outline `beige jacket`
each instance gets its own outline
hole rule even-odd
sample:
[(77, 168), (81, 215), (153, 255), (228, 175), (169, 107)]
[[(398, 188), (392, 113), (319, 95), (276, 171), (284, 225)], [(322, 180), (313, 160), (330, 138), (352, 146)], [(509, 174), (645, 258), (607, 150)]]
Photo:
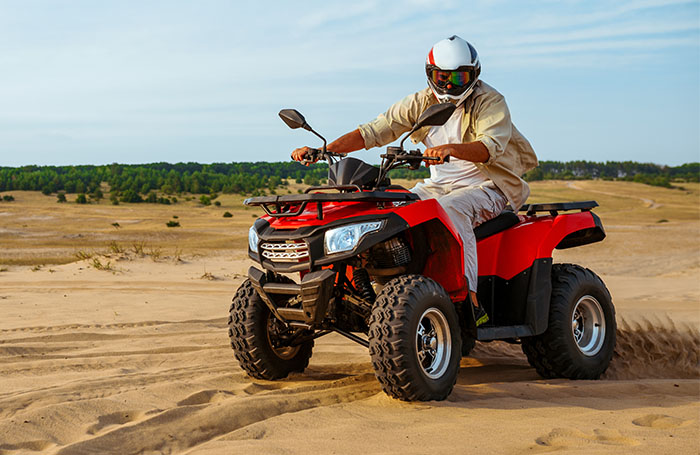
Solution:
[[(482, 81), (478, 81), (473, 92), (465, 102), (462, 123), (462, 143), (481, 141), (486, 147), (490, 156), (486, 163), (474, 163), (505, 195), (513, 208), (518, 209), (524, 204), (529, 194), (529, 187), (521, 177), (527, 171), (537, 166), (538, 162), (532, 146), (511, 122), (510, 114), (504, 98), (499, 92)], [(366, 149), (383, 146), (392, 142), (411, 129), (422, 112), (432, 105), (438, 102), (430, 89), (426, 88), (401, 100), (389, 108), (387, 112), (378, 116), (375, 120), (359, 126), (359, 130), (364, 140)], [(415, 143), (423, 141), (431, 127), (424, 127), (413, 133), (410, 139)]]

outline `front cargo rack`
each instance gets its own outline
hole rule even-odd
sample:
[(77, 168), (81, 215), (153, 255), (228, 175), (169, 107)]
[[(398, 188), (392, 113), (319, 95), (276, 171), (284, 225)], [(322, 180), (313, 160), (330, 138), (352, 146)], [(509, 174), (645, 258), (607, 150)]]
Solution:
[(532, 216), (539, 212), (549, 212), (552, 216), (556, 216), (559, 211), (568, 211), (572, 210), (589, 211), (593, 208), (599, 205), (596, 201), (589, 201), (572, 202), (556, 203), (526, 204), (520, 208), (520, 212), (525, 211), (527, 215)]
[[(406, 202), (419, 200), (418, 194), (401, 191), (362, 191), (356, 185), (344, 186), (310, 187), (305, 194), (256, 197), (247, 199), (243, 203), (248, 206), (261, 206), (266, 214), (273, 217), (279, 217), (298, 216), (305, 210), (308, 203), (315, 203), (317, 207), (318, 218), (323, 219), (322, 204), (326, 202), (374, 202), (378, 203), (391, 202)], [(342, 192), (334, 193), (308, 193), (314, 190), (337, 190)]]

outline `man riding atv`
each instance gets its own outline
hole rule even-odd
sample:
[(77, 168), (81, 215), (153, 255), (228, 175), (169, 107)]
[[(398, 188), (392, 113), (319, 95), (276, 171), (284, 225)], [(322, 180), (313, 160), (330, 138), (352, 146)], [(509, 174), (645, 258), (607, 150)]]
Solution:
[[(530, 145), (512, 125), (503, 97), (478, 79), (479, 65), (475, 49), (456, 36), (434, 45), (426, 65), (429, 87), (392, 106), (388, 112), (328, 145), (296, 109), (282, 109), (278, 115), (290, 128), (307, 130), (324, 141), (321, 149), (305, 147), (293, 151), (293, 158), (307, 164), (321, 159), (328, 162), (328, 183), (296, 194), (257, 196), (243, 202), (264, 211), (248, 231), (248, 255), (254, 263), (234, 296), (229, 312), (228, 334), (239, 366), (255, 379), (276, 380), (307, 369), (315, 340), (334, 332), (368, 348), (375, 376), (388, 396), (409, 401), (443, 400), (451, 393), (460, 370), (460, 360), (479, 342), (499, 340), (520, 344), (531, 365), (544, 378), (597, 379), (608, 368), (615, 344), (615, 313), (610, 294), (601, 279), (593, 272), (576, 264), (553, 264), (553, 250), (571, 248), (602, 241), (606, 236), (600, 219), (591, 210), (598, 205), (595, 201), (524, 204), (530, 190), (520, 175), (538, 163)], [(422, 161), (431, 165), (431, 178), (409, 190), (391, 183), (389, 172), (400, 167), (418, 170)], [(387, 147), (379, 168), (345, 155), (349, 152), (392, 142), (402, 135), (399, 145)], [(425, 153), (403, 148), (408, 136), (427, 145)]]
[[(410, 136), (414, 143), (423, 142), (427, 148), (422, 155), (440, 159), (426, 162), (430, 169), (431, 177), (410, 190), (422, 199), (436, 199), (447, 213), (462, 239), (464, 254), (464, 273), (468, 282), (469, 295), (477, 327), (488, 321), (488, 315), (477, 301), (477, 247), (473, 228), (500, 214), (508, 203), (516, 212), (527, 200), (530, 188), (520, 176), (537, 165), (537, 159), (531, 145), (512, 123), (504, 97), (496, 90), (479, 79), (481, 67), (477, 52), (473, 46), (461, 38), (454, 35), (435, 44), (426, 58), (426, 70), (429, 87), (406, 97), (389, 108), (386, 113), (333, 141), (327, 148), (330, 152), (344, 155), (365, 148), (380, 147), (392, 142), (411, 129), (420, 115), (430, 106), (448, 101), (458, 107), (443, 126), (423, 127)], [(293, 160), (302, 161), (308, 158), (309, 146), (295, 149), (292, 155)]]

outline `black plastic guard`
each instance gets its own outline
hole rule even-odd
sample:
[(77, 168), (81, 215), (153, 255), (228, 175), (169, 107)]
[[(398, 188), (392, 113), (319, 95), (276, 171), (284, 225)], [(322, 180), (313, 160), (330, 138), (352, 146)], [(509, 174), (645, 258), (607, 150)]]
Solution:
[(552, 288), (551, 281), (552, 258), (542, 258), (534, 260), (532, 266), (508, 280), (495, 276), (485, 276), (479, 277), (478, 290), (478, 299), (489, 315), (490, 319), (486, 325), (477, 328), (477, 339), (483, 341), (496, 339), (517, 338), (536, 335), (544, 332), (548, 327), (549, 306)]
[(584, 229), (570, 233), (560, 241), (555, 248), (558, 249), (565, 249), (584, 245), (601, 241), (606, 237), (606, 235), (600, 219), (595, 213), (590, 212), (596, 226), (590, 228)]
[(318, 271), (307, 273), (302, 280), (301, 285), (302, 306), (308, 323), (313, 324), (321, 323), (325, 317), (332, 292), (336, 273), (331, 270), (326, 269)]
[[(325, 319), (328, 305), (332, 295), (336, 274), (333, 270), (325, 269), (305, 274), (300, 285), (287, 282), (279, 283), (268, 280), (268, 274), (254, 267), (250, 267), (248, 273), (249, 278), (255, 290), (274, 315), (281, 321), (286, 321), (291, 318), (311, 325), (320, 323)], [(297, 308), (290, 308), (277, 305), (266, 288), (272, 293), (277, 292), (283, 288), (288, 288), (283, 294), (293, 295), (287, 291), (297, 292), (301, 295), (303, 315), (296, 314), (302, 312)]]
[(375, 183), (379, 175), (379, 169), (360, 160), (355, 158), (348, 157), (328, 166), (328, 179), (329, 185), (356, 185), (359, 187), (366, 187)]

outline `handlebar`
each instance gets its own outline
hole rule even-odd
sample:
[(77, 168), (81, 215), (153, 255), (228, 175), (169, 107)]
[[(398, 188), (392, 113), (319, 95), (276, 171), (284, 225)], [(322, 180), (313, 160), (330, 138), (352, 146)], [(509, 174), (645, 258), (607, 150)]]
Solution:
[[(440, 157), (429, 157), (423, 156), (419, 150), (413, 150), (408, 152), (398, 153), (393, 153), (383, 154), (379, 156), (384, 159), (389, 159), (399, 161), (441, 161)], [(442, 161), (447, 164), (450, 160), (450, 155), (446, 155)]]
[(306, 164), (312, 164), (320, 160), (326, 160), (332, 163), (334, 158), (344, 156), (340, 154), (321, 149), (311, 148), (309, 147), (303, 158), (299, 163)]

